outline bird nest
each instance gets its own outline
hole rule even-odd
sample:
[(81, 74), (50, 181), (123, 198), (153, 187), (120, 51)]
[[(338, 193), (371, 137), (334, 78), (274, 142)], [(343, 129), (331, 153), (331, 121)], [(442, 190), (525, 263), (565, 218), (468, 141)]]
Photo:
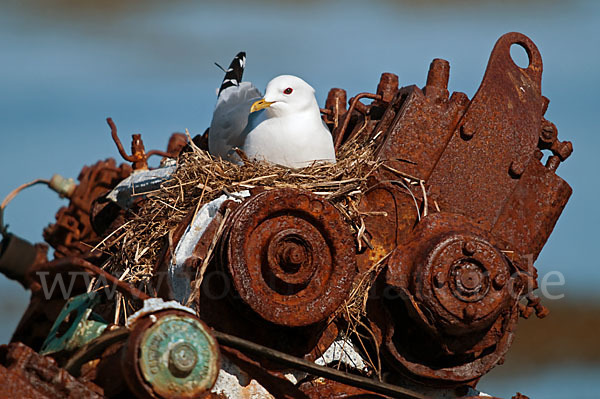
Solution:
[(207, 152), (193, 146), (193, 151), (183, 153), (178, 160), (178, 167), (169, 180), (163, 183), (160, 189), (146, 194), (138, 209), (129, 213), (127, 221), (102, 241), (102, 250), (112, 255), (106, 266), (114, 275), (143, 289), (148, 289), (162, 249), (166, 239), (191, 211), (198, 211), (202, 205), (206, 204), (222, 195), (258, 188), (265, 190), (284, 188), (293, 188), (310, 191), (327, 199), (336, 207), (355, 232), (358, 246), (362, 246), (362, 216), (358, 209), (358, 204), (367, 186), (367, 179), (379, 165), (374, 156), (374, 143), (354, 140), (341, 146), (337, 154), (337, 164), (316, 163), (300, 169), (292, 169), (268, 163), (245, 160), (241, 166), (212, 156)]
[[(241, 166), (212, 156), (206, 151), (193, 146), (193, 151), (184, 153), (179, 157), (177, 170), (168, 181), (164, 182), (159, 190), (146, 194), (138, 209), (131, 212), (127, 221), (103, 240), (103, 250), (111, 254), (107, 267), (111, 273), (147, 292), (152, 292), (151, 282), (163, 249), (172, 233), (190, 212), (198, 212), (201, 206), (223, 195), (259, 188), (263, 190), (290, 188), (310, 191), (325, 198), (337, 208), (354, 233), (358, 250), (370, 244), (364, 236), (365, 231), (363, 218), (366, 214), (359, 212), (358, 205), (367, 188), (367, 180), (382, 163), (375, 158), (375, 144), (372, 139), (367, 141), (355, 139), (342, 145), (337, 154), (337, 164), (316, 163), (301, 169), (292, 169), (264, 162), (254, 162), (246, 159)], [(357, 336), (363, 346), (363, 340), (357, 330), (371, 331), (363, 322), (368, 292), (384, 263), (383, 259), (356, 277), (349, 297), (336, 313), (348, 321), (344, 336)], [(119, 308), (125, 313), (136, 310), (136, 304), (122, 298), (117, 302), (116, 321), (119, 317)], [(373, 370), (381, 371), (378, 349), (376, 358), (367, 360)]]

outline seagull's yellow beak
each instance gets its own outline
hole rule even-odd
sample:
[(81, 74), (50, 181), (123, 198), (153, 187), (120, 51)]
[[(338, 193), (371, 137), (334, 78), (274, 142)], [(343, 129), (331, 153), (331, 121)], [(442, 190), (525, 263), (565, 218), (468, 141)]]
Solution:
[(264, 98), (253, 103), (251, 107), (250, 112), (251, 113), (264, 109), (272, 105), (275, 102), (270, 102), (265, 100)]

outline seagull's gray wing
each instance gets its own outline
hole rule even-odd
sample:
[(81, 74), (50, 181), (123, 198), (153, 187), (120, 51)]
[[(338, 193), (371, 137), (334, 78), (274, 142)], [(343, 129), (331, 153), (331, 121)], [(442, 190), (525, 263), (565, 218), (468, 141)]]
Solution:
[(244, 142), (244, 137), (242, 134), (248, 123), (248, 118), (252, 104), (263, 96), (260, 91), (249, 82), (242, 82), (237, 86), (232, 86), (225, 89), (220, 93), (214, 113), (208, 135), (209, 147), (209, 152), (215, 156), (220, 156), (224, 159), (233, 160), (231, 157), (233, 147), (242, 147)]

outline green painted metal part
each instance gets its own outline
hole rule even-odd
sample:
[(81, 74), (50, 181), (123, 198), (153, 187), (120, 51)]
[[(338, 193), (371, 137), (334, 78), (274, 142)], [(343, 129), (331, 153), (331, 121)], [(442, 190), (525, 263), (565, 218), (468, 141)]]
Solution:
[[(40, 354), (45, 355), (58, 352), (65, 350), (70, 351), (80, 347), (86, 344), (101, 335), (108, 325), (107, 322), (91, 319), (93, 307), (100, 302), (100, 297), (94, 293), (85, 293), (69, 299), (54, 323), (41, 349)], [(93, 318), (98, 318), (95, 314)]]
[(152, 387), (154, 392), (163, 397), (191, 398), (198, 394), (209, 390), (215, 383), (219, 370), (219, 353), (216, 340), (209, 334), (205, 326), (194, 318), (177, 315), (170, 315), (160, 318), (150, 327), (145, 331), (141, 341), (139, 363), (143, 377)]

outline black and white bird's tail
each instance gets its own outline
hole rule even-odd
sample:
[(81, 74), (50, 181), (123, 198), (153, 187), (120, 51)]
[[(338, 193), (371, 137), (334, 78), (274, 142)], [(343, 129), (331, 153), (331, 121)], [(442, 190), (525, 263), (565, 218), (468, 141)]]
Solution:
[(225, 89), (232, 86), (239, 86), (241, 81), (245, 66), (246, 56), (246, 52), (239, 52), (232, 61), (229, 67), (225, 72), (225, 76), (219, 90), (218, 95)]

